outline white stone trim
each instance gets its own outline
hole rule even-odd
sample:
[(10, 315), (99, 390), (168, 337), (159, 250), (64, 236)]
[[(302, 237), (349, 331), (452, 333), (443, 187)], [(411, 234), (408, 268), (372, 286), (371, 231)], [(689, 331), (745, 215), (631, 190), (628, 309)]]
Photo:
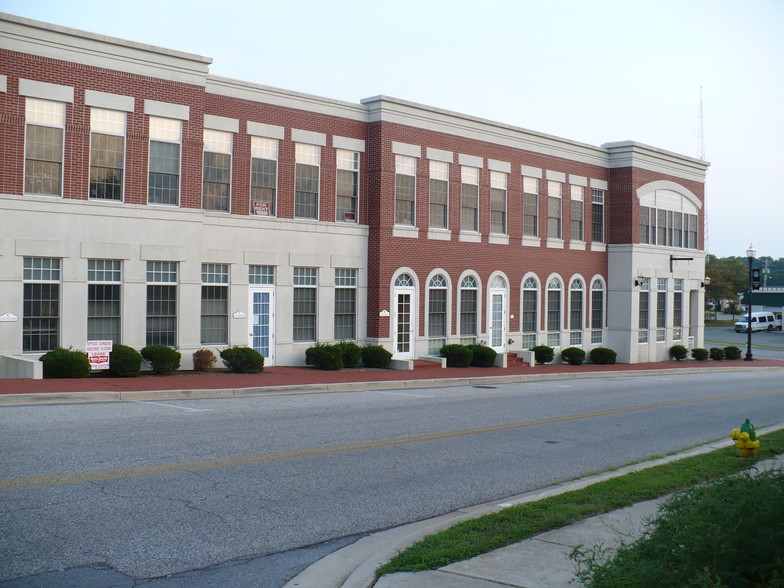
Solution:
[(453, 152), (434, 148), (427, 147), (426, 150), (426, 155), (427, 159), (432, 160), (453, 164), (454, 160), (454, 156)]
[(658, 180), (639, 187), (636, 191), (637, 198), (639, 199), (648, 194), (657, 190), (669, 190), (680, 193), (699, 209), (702, 209), (702, 202), (694, 193), (680, 184), (666, 180)]
[(449, 241), (451, 240), (451, 230), (445, 229), (433, 228), (429, 228), (427, 234), (428, 239), (436, 240)]
[(189, 106), (168, 103), (145, 99), (144, 106), (144, 113), (148, 115), (181, 120), (189, 120), (189, 114), (190, 110)]
[(292, 129), (291, 132), (292, 141), (299, 143), (314, 145), (325, 147), (327, 142), (326, 138), (327, 138), (326, 134), (317, 132), (297, 129)]
[(251, 121), (247, 121), (246, 127), (246, 131), (248, 135), (268, 138), (282, 140), (284, 139), (285, 131), (284, 127), (280, 126)]
[(7, 76), (5, 75), (0, 75), (0, 92), (5, 93), (7, 93)]
[(487, 166), (489, 170), (494, 171), (505, 173), (511, 173), (511, 163), (492, 159), (488, 159)]
[(74, 103), (74, 88), (70, 86), (61, 85), (19, 78), (19, 95), (36, 98), (70, 103)]
[(600, 180), (592, 178), (590, 180), (590, 187), (593, 189), (604, 190), (608, 190), (608, 182), (604, 180)]
[(87, 89), (85, 92), (84, 101), (86, 106), (96, 107), (105, 109), (129, 112), (133, 112), (135, 108), (135, 101), (134, 97), (103, 92)]
[(569, 174), (569, 179), (568, 183), (571, 185), (586, 187), (588, 186), (588, 180), (586, 177)]
[(204, 116), (204, 128), (207, 129), (223, 131), (234, 133), (239, 133), (239, 121), (238, 119), (206, 114)]
[(543, 178), (543, 170), (540, 168), (533, 167), (525, 165), (521, 165), (521, 175), (523, 176), (541, 179)]
[(484, 161), (483, 157), (476, 156), (464, 154), (458, 154), (458, 161), (459, 165), (477, 168), (484, 168)]
[(488, 243), (495, 244), (508, 245), (509, 241), (509, 236), (500, 234), (490, 234), (488, 237)]
[(546, 170), (546, 180), (550, 181), (554, 181), (564, 183), (566, 182), (566, 173), (549, 170)]
[(336, 136), (332, 136), (332, 144), (334, 148), (357, 152), (361, 152), (364, 153), (366, 149), (365, 140)]
[(401, 226), (397, 225), (393, 227), (393, 237), (410, 238), (419, 238), (419, 228), (417, 227)]
[(417, 145), (410, 144), (392, 141), (391, 150), (393, 154), (398, 155), (402, 155), (417, 158), (421, 158), (422, 152), (421, 147)]
[(464, 242), (481, 243), (482, 233), (474, 232), (460, 231), (459, 236), (459, 241)]

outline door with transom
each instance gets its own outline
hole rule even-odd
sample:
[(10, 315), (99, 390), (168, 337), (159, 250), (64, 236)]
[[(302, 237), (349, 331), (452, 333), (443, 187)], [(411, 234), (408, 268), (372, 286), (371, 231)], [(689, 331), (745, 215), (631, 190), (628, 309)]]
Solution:
[(492, 347), (497, 353), (505, 353), (507, 348), (506, 343), (508, 328), (507, 301), (507, 287), (505, 279), (500, 276), (496, 276), (491, 280), (488, 290), (488, 346)]
[(249, 293), (249, 346), (265, 357), (265, 366), (275, 365), (275, 340), (274, 317), (274, 288), (257, 288), (251, 287)]
[(415, 325), (417, 314), (415, 285), (412, 277), (405, 272), (396, 278), (393, 290), (392, 332), (394, 351), (393, 356), (397, 359), (413, 359), (415, 346)]

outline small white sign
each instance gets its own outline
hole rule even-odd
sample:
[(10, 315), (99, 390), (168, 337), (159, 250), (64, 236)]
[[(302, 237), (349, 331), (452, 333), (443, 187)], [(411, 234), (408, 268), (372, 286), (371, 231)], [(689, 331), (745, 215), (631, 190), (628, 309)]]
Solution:
[(240, 310), (239, 310), (234, 313), (233, 314), (233, 318), (238, 319), (243, 319), (247, 318), (247, 317), (246, 313)]
[(389, 317), (390, 315), (390, 313), (387, 309), (380, 311), (379, 316), (382, 317)]
[(94, 340), (92, 341), (87, 341), (86, 348), (86, 352), (90, 362), (91, 370), (103, 370), (108, 369), (110, 365), (109, 356), (113, 347), (113, 342), (110, 340)]
[(17, 322), (19, 317), (13, 313), (7, 312), (1, 315), (0, 316), (0, 322)]

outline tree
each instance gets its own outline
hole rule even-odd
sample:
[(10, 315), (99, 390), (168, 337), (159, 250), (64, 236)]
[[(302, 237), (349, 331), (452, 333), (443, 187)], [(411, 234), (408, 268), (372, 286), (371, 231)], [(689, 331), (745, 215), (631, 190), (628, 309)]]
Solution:
[(720, 305), (722, 301), (737, 301), (738, 294), (748, 289), (748, 266), (738, 257), (719, 258), (710, 254), (706, 257), (705, 274), (710, 277), (710, 283), (705, 290), (706, 299)]

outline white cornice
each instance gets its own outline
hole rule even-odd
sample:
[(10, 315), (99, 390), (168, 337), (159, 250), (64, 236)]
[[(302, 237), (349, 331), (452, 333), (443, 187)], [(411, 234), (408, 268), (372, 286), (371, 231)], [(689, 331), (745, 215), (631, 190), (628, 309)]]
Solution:
[(0, 48), (18, 52), (145, 76), (156, 77), (189, 84), (204, 86), (211, 58), (115, 38), (24, 18), (0, 12)]
[(607, 149), (609, 156), (609, 168), (635, 167), (699, 182), (704, 184), (707, 169), (710, 164), (703, 160), (686, 156), (632, 141), (605, 143), (603, 147)]

